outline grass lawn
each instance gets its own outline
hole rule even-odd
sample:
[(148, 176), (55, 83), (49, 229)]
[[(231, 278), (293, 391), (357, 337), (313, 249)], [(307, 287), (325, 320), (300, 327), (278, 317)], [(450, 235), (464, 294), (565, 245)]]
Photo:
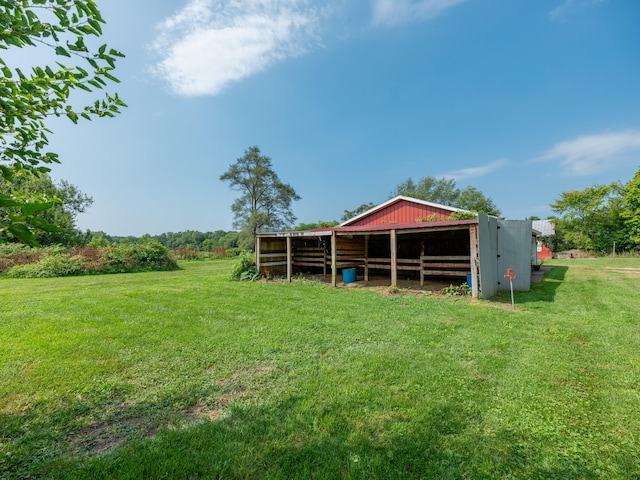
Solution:
[(599, 259), (554, 261), (555, 266), (531, 292), (516, 294), (516, 311), (511, 311), (509, 294), (477, 303), (465, 298), (436, 298), (408, 293), (385, 295), (363, 288), (332, 288), (313, 282), (275, 283), (238, 283), (228, 280), (229, 261), (185, 262), (181, 271), (65, 278), (16, 280), (0, 279), (0, 478), (244, 478), (255, 479), (521, 478), (640, 479), (640, 259)]

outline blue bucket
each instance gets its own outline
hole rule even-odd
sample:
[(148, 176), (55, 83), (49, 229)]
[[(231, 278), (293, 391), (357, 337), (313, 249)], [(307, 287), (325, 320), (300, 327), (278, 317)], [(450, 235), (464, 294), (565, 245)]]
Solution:
[(352, 283), (356, 282), (356, 268), (347, 268), (342, 270), (343, 277), (343, 281), (345, 284)]
[(466, 277), (466, 282), (469, 288), (473, 287), (472, 286), (472, 276), (471, 274), (467, 274)]

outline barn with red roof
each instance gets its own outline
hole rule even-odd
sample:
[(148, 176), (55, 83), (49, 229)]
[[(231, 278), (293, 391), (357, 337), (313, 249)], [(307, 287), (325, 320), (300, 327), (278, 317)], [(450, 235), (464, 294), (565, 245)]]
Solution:
[(530, 274), (532, 262), (532, 221), (506, 220), (399, 195), (335, 227), (302, 231), (268, 232), (259, 233), (256, 238), (256, 261), (259, 271), (266, 274), (291, 276), (300, 272), (308, 272), (331, 276), (331, 283), (336, 287), (340, 274), (346, 283), (358, 278), (366, 284), (372, 276), (386, 277), (393, 286), (397, 284), (399, 276), (420, 280), (421, 284), (430, 279), (445, 279), (454, 283), (470, 282), (473, 297), (477, 299), (481, 289), (484, 298), (490, 298), (500, 290), (509, 290), (509, 284), (501, 274), (509, 268), (515, 271), (514, 290), (526, 290), (530, 289)]

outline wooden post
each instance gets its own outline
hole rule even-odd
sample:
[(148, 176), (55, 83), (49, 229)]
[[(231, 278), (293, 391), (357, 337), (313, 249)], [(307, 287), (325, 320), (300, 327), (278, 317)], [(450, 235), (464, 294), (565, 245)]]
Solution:
[(257, 272), (260, 272), (260, 264), (261, 244), (261, 239), (260, 237), (256, 237), (255, 242), (256, 248), (255, 255), (256, 259), (255, 257), (256, 268)]
[(369, 279), (368, 274), (368, 261), (369, 241), (369, 235), (365, 235), (365, 249), (364, 270), (364, 282), (368, 282)]
[(478, 300), (479, 294), (479, 277), (478, 273), (479, 269), (478, 267), (479, 263), (478, 246), (478, 228), (474, 225), (469, 226), (470, 246), (470, 255), (472, 291), (472, 300)]
[(396, 230), (391, 230), (390, 234), (391, 252), (391, 282), (392, 286), (397, 286), (397, 245)]
[(286, 242), (287, 264), (287, 281), (291, 283), (292, 273), (292, 241), (291, 237), (287, 236), (286, 238)]
[(421, 241), (420, 244), (420, 286), (424, 286), (424, 267), (425, 269), (424, 263), (422, 259), (423, 256), (425, 256), (425, 241)]
[(331, 284), (333, 287), (337, 287), (337, 269), (336, 246), (336, 232), (332, 230), (331, 243), (331, 267), (332, 277)]
[(326, 244), (323, 240), (322, 242), (323, 252), (323, 278), (326, 278), (327, 272), (327, 259)]

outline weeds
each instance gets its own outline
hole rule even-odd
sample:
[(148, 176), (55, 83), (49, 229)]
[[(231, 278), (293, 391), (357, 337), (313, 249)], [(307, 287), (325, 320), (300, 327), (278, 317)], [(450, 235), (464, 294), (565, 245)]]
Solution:
[(455, 285), (451, 284), (447, 287), (445, 287), (439, 292), (442, 294), (448, 296), (466, 296), (471, 294), (471, 289), (466, 282), (461, 285)]

